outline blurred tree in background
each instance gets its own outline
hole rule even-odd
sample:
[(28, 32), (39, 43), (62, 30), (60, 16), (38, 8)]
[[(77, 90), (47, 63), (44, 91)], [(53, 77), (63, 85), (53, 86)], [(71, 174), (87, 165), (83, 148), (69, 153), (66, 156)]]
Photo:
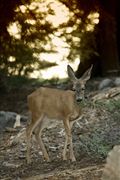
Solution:
[[(0, 51), (0, 70), (7, 74), (8, 75), (27, 75), (34, 70), (47, 67), (48, 67), (55, 64), (54, 63), (44, 62), (39, 61), (39, 53), (47, 51), (44, 46), (49, 40), (49, 36), (47, 36), (53, 32), (53, 28), (51, 24), (47, 21), (44, 20), (46, 16), (46, 12), (37, 12), (37, 6), (34, 7), (30, 10), (29, 8), (30, 4), (26, 4), (25, 0), (18, 3), (19, 2), (15, 2), (11, 1), (4, 1), (0, 3), (0, 8), (3, 13), (1, 12), (2, 15), (0, 23), (0, 42), (1, 46)], [(14, 35), (11, 31), (11, 28), (14, 28)], [(7, 5), (8, 7), (5, 6)]]
[[(94, 65), (94, 75), (107, 75), (112, 74), (118, 75), (120, 70), (120, 17), (119, 12), (120, 8), (118, 0), (105, 0), (107, 1), (99, 0), (56, 0), (52, 2), (52, 0), (48, 1), (42, 0), (20, 0), (16, 1), (12, 0), (0, 0), (0, 12), (1, 10), (0, 26), (0, 73), (2, 78), (5, 75), (23, 75), (28, 76), (31, 72), (55, 65), (57, 63), (45, 61), (39, 54), (46, 53), (56, 53), (56, 46), (52, 41), (54, 37), (62, 39), (64, 43), (64, 48), (69, 49), (68, 54), (62, 59), (67, 59), (73, 62), (77, 57), (81, 62), (76, 73), (78, 77), (93, 63)], [(53, 2), (57, 2), (59, 8), (64, 7), (63, 11), (68, 11), (68, 20), (60, 23), (56, 26), (50, 21), (49, 16), (53, 17), (55, 14), (55, 9), (53, 9), (51, 5)], [(15, 33), (14, 31), (14, 35), (11, 30), (14, 26)]]
[[(85, 69), (87, 69), (90, 64), (94, 62), (95, 68), (95, 74), (102, 75), (118, 75), (120, 71), (120, 48), (119, 44), (120, 40), (120, 30), (119, 32), (120, 27), (119, 12), (120, 8), (118, 0), (104, 0), (106, 1), (100, 0), (73, 0), (69, 1), (63, 0), (61, 1), (72, 11), (74, 15), (74, 19), (75, 19), (80, 22), (79, 23), (77, 30), (79, 35), (80, 33), (81, 37), (81, 41), (79, 51), (80, 51), (81, 63), (78, 68), (77, 74), (78, 76), (82, 73), (83, 73)], [(99, 15), (99, 22), (95, 21), (95, 17), (92, 22), (92, 16), (96, 16)], [(93, 30), (92, 25), (95, 25)]]

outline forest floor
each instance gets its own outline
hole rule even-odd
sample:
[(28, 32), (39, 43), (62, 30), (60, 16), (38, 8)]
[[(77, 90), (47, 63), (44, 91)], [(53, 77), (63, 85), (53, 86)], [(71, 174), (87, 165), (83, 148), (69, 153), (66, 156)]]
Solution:
[[(28, 165), (25, 158), (26, 154), (26, 143), (25, 138), (16, 143), (10, 144), (11, 139), (17, 136), (20, 132), (25, 130), (27, 122), (23, 123), (21, 127), (12, 132), (3, 131), (3, 132), (0, 136), (0, 180), (14, 180), (12, 179), (20, 180), (57, 180), (96, 180), (100, 180), (102, 175), (107, 154), (111, 150), (113, 146), (120, 143), (120, 132), (119, 130), (120, 124), (119, 120), (120, 116), (120, 95), (118, 95), (117, 98), (112, 97), (109, 101), (104, 99), (98, 103), (91, 105), (91, 103), (87, 105), (83, 119), (78, 121), (79, 124), (75, 124), (73, 128), (73, 136), (74, 150), (77, 162), (63, 161), (61, 155), (64, 143), (64, 134), (63, 125), (60, 123), (52, 128), (45, 129), (43, 133), (43, 139), (48, 151), (51, 160), (48, 164), (43, 158), (41, 151), (38, 151), (38, 147), (33, 139), (33, 145), (31, 151), (32, 163)], [(10, 90), (9, 92), (1, 93), (0, 98), (1, 102), (0, 106), (0, 110), (16, 112), (17, 113), (28, 116), (27, 103), (26, 99), (27, 95), (31, 93), (37, 87), (27, 87), (29, 86), (23, 88)]]

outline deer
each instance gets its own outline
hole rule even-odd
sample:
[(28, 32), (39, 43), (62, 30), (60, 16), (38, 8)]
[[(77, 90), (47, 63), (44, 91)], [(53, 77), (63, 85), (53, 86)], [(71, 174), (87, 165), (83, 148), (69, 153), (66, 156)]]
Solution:
[(31, 138), (33, 134), (34, 133), (36, 141), (37, 141), (40, 147), (43, 154), (44, 158), (47, 162), (51, 162), (49, 156), (42, 139), (41, 137), (43, 129), (50, 125), (52, 119), (54, 119), (57, 121), (62, 121), (64, 126), (65, 132), (65, 141), (62, 155), (63, 159), (63, 160), (67, 160), (67, 149), (69, 144), (69, 158), (72, 162), (76, 161), (76, 160), (73, 149), (72, 134), (71, 130), (74, 123), (75, 122), (82, 116), (82, 108), (80, 107), (80, 103), (85, 100), (85, 87), (86, 83), (90, 78), (93, 65), (88, 69), (85, 72), (80, 78), (77, 78), (74, 71), (70, 65), (67, 65), (67, 72), (73, 86), (72, 90), (65, 90), (54, 88), (45, 87), (41, 87), (36, 90), (27, 97), (29, 111), (31, 112), (31, 122), (27, 126), (26, 130), (27, 144), (27, 154), (26, 156), (28, 165), (30, 163), (31, 163), (30, 153), (31, 143)]

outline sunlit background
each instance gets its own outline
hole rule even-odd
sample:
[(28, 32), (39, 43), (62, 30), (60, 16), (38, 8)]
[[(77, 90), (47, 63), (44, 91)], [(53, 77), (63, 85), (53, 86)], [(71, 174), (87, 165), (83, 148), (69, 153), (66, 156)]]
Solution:
[[(47, 43), (46, 48), (50, 49), (50, 43), (51, 43), (54, 48), (54, 53), (41, 52), (38, 56), (38, 53), (33, 55), (39, 57), (40, 60), (52, 62), (58, 64), (54, 66), (46, 69), (41, 69), (33, 72), (30, 76), (35, 78), (38, 77), (46, 79), (57, 78), (66, 78), (67, 74), (66, 70), (67, 64), (69, 64), (74, 68), (72, 69), (77, 70), (77, 68), (80, 62), (80, 56), (75, 56), (73, 60), (74, 61), (69, 61), (68, 56), (70, 52), (70, 48), (67, 42), (64, 37), (61, 37), (61, 31), (59, 31), (51, 35), (51, 42)], [(21, 5), (18, 9), (17, 7), (16, 11), (21, 11), (23, 14), (26, 13), (28, 7), (31, 10), (36, 9), (36, 13), (42, 12), (47, 14), (45, 17), (47, 21), (51, 23), (52, 24), (54, 28), (56, 28), (70, 20), (70, 19), (73, 15), (66, 6), (61, 3), (57, 1), (52, 0), (48, 0), (44, 1), (40, 1), (42, 2), (36, 1), (33, 2), (28, 6)], [(9, 25), (8, 30), (11, 36), (12, 36), (16, 39), (21, 39), (21, 26), (18, 22), (14, 22)], [(97, 13), (92, 13), (88, 16), (88, 20), (92, 22), (86, 26), (86, 31), (93, 31), (94, 29), (95, 23), (96, 25), (99, 21), (99, 14)], [(66, 30), (67, 33), (70, 33), (76, 29), (76, 25), (72, 27), (68, 27)], [(28, 18), (27, 20), (26, 18), (27, 23), (34, 25), (36, 23), (34, 19), (32, 19)], [(81, 43), (80, 42), (80, 38), (76, 37), (73, 37), (73, 41)], [(48, 7), (54, 12), (53, 14), (49, 13), (47, 15)], [(8, 61), (13, 61), (16, 59), (15, 58), (11, 56)], [(31, 43), (30, 45), (31, 47), (33, 46), (34, 47), (35, 45)], [(40, 42), (38, 46), (41, 46)]]

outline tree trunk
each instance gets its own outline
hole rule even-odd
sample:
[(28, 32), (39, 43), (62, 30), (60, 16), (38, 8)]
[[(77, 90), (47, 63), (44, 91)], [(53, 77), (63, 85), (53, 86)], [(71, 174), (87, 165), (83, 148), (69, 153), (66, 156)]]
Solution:
[(119, 21), (119, 30), (120, 28), (120, 21), (119, 19), (120, 15), (118, 16), (116, 16), (116, 11), (119, 15), (119, 10), (117, 11), (117, 0), (107, 0), (105, 1), (101, 1), (101, 4), (99, 8), (100, 17), (99, 19), (99, 23), (97, 26), (97, 30), (98, 28), (96, 39), (97, 49), (99, 56), (100, 57), (95, 56), (97, 57), (90, 56), (89, 59), (81, 60), (82, 63), (80, 64), (76, 73), (78, 77), (88, 68), (89, 65), (93, 63), (95, 65), (93, 70), (96, 77), (96, 75), (105, 76), (109, 76), (118, 75), (120, 72), (120, 64), (119, 57), (120, 53), (118, 51), (118, 47), (120, 52), (120, 46), (120, 41), (117, 41), (117, 37), (119, 37), (120, 39), (120, 31), (117, 31), (117, 24)]
[(119, 58), (117, 44), (116, 27), (116, 23), (115, 18), (111, 17), (111, 16), (106, 18), (102, 15), (100, 15), (99, 30), (98, 42), (99, 44), (99, 50), (101, 62), (102, 73), (103, 77), (105, 75), (117, 75), (120, 69), (119, 64)]
[(116, 14), (117, 24), (117, 43), (119, 56), (119, 64), (120, 62), (120, 4), (119, 0), (117, 0), (117, 10)]

